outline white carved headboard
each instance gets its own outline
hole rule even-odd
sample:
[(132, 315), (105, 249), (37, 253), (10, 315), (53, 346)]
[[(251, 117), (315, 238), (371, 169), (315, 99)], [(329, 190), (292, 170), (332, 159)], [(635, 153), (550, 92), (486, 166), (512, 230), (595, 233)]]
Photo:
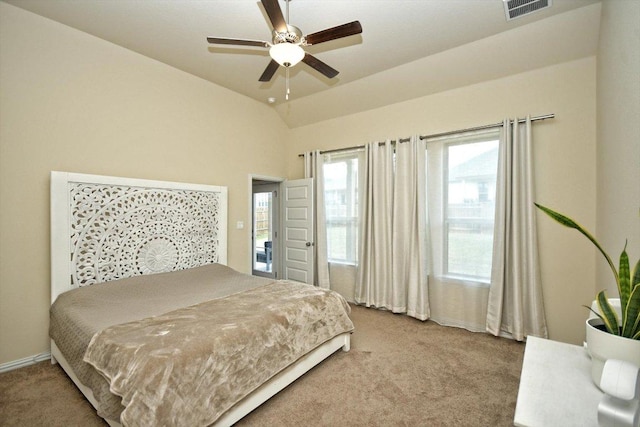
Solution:
[(51, 175), (51, 259), (52, 265), (51, 302), (61, 293), (78, 287), (133, 276), (191, 268), (215, 262), (226, 264), (227, 240), (227, 187), (132, 179), (71, 173), (53, 171)]

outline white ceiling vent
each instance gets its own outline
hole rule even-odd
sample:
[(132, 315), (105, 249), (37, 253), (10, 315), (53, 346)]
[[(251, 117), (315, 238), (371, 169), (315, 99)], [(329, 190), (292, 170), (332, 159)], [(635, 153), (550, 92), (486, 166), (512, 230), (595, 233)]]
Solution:
[(505, 11), (507, 21), (520, 17), (551, 6), (552, 4), (552, 0), (503, 0)]

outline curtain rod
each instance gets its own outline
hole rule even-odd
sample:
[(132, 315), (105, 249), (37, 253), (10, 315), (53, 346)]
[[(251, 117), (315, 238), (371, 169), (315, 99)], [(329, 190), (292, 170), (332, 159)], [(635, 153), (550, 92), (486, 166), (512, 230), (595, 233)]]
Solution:
[[(489, 129), (504, 126), (503, 122), (497, 123), (458, 130), (429, 135), (422, 135), (418, 138), (422, 139), (420, 140), (442, 137), (460, 133)], [(360, 145), (356, 146), (348, 147), (320, 151), (320, 154), (333, 153), (348, 151), (365, 148), (365, 145)], [(530, 118), (532, 122), (555, 118), (555, 114), (553, 113)], [(399, 139), (399, 143), (408, 142), (411, 138), (403, 138)], [(519, 119), (517, 123), (524, 123), (527, 119)], [(304, 157), (304, 154), (299, 154), (298, 157)]]

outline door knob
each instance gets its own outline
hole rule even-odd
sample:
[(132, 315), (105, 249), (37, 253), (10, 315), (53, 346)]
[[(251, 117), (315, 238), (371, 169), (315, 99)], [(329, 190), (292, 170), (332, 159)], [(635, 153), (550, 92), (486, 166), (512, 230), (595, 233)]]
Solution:
[(306, 246), (309, 247), (311, 246), (311, 242), (306, 242)]

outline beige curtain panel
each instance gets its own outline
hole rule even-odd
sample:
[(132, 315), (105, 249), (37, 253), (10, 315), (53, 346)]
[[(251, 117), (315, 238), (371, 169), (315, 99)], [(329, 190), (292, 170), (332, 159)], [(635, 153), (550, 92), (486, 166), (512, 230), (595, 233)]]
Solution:
[(404, 313), (422, 320), (429, 318), (426, 239), (425, 180), (425, 142), (416, 137), (396, 146), (394, 159), (394, 147), (390, 140), (382, 144), (376, 142), (368, 144), (365, 148), (364, 182), (362, 187), (363, 197), (360, 252), (355, 295), (356, 302), (371, 307), (384, 308), (397, 313)]
[(498, 170), (498, 186), (496, 192), (496, 206), (492, 274), (492, 280), (487, 311), (486, 330), (494, 335), (505, 335), (521, 341), (530, 335), (546, 338), (548, 336), (544, 312), (538, 256), (536, 221), (534, 202), (534, 181), (532, 149), (531, 120), (529, 116), (522, 125), (516, 120), (505, 119), (500, 142)]

